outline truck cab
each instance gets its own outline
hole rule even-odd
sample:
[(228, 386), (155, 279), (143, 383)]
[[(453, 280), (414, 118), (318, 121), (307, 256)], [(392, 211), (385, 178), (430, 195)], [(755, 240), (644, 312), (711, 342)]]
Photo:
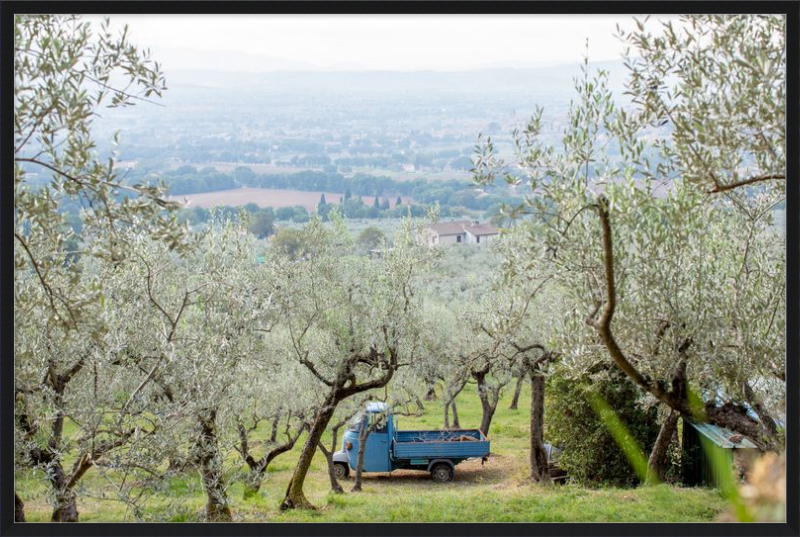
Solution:
[(397, 469), (410, 469), (428, 471), (436, 481), (445, 482), (453, 479), (455, 466), (465, 460), (475, 458), (486, 460), (489, 454), (490, 443), (480, 431), (467, 429), (422, 431), (398, 431), (397, 420), (386, 403), (370, 401), (364, 409), (352, 418), (343, 437), (342, 448), (333, 455), (337, 477), (344, 478), (356, 468), (359, 445), (359, 434), (363, 427), (371, 427), (365, 446), (363, 472), (390, 472)]

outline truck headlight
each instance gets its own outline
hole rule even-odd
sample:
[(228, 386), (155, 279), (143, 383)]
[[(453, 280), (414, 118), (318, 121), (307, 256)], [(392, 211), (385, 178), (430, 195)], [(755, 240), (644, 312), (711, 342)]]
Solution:
[(347, 443), (346, 441), (346, 448), (347, 450), (351, 450), (352, 448), (352, 443), (348, 441)]

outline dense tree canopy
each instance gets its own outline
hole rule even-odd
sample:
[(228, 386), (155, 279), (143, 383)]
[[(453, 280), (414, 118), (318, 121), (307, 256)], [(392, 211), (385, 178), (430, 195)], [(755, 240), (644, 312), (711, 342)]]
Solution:
[[(777, 146), (786, 134), (777, 109), (783, 109), (779, 74), (765, 78), (753, 66), (766, 61), (766, 74), (785, 71), (782, 61), (741, 40), (759, 37), (765, 44), (779, 43), (784, 21), (778, 17), (687, 17), (686, 48), (677, 47), (668, 27), (666, 37), (652, 45), (644, 26), (627, 38), (642, 48), (642, 63), (635, 63), (628, 84), (634, 98), (632, 105), (619, 107), (612, 101), (604, 72), (591, 74), (588, 62), (576, 80), (576, 97), (560, 147), (545, 145), (539, 139), (542, 110), (538, 110), (524, 130), (515, 132), (518, 165), (537, 198), (516, 210), (539, 216), (510, 274), (554, 275), (568, 296), (560, 313), (567, 327), (558, 341), (565, 365), (582, 372), (596, 360), (608, 357), (651, 397), (687, 415), (740, 430), (766, 447), (775, 447), (778, 440), (773, 419), (763, 411), (762, 398), (781, 398), (773, 383), (783, 380), (785, 284), (784, 236), (771, 227), (771, 209), (783, 198), (780, 176), (742, 181), (742, 171), (756, 166), (747, 176), (780, 175), (784, 164)], [(482, 140), (477, 164), (477, 180), (491, 182), (503, 167), (490, 140)], [(772, 149), (750, 136), (733, 137), (725, 129), (739, 128), (743, 117), (762, 114), (747, 125), (763, 122)], [(669, 73), (659, 62), (668, 62), (683, 84), (680, 94), (667, 92), (677, 101), (665, 107), (654, 107), (653, 97), (669, 83)], [(714, 53), (734, 36), (741, 57)], [(644, 137), (665, 114), (668, 124), (654, 131), (656, 142), (648, 145)], [(706, 401), (700, 415), (689, 402), (692, 390)], [(612, 143), (621, 147), (622, 161), (611, 161), (606, 150)], [(736, 128), (718, 117), (724, 113), (737, 119)], [(745, 403), (759, 412), (758, 422), (746, 413)], [(699, 106), (717, 113), (694, 114), (692, 107)], [(730, 75), (720, 93), (721, 71)], [(655, 152), (665, 158), (657, 162), (647, 157)], [(652, 77), (642, 84), (643, 71)]]

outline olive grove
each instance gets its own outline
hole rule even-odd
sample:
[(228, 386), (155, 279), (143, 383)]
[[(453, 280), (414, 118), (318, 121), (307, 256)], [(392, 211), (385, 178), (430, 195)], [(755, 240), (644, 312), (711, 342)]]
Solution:
[[(618, 36), (629, 49), (626, 95), (613, 96), (605, 73), (584, 62), (559, 144), (546, 143), (542, 134), (546, 111), (538, 108), (527, 125), (513, 134), (514, 159), (501, 159), (490, 138), (479, 137), (474, 173), (479, 186), (504, 180), (531, 194), (503, 217), (515, 223), (485, 251), (473, 254), (482, 266), (458, 280), (468, 254), (446, 250), (426, 243), (423, 222), (409, 219), (374, 257), (357, 248), (337, 208), (285, 233), (293, 247), (275, 240), (262, 257), (244, 216), (212, 219), (194, 232), (179, 224), (163, 187), (127, 184), (116, 172), (114, 158), (100, 162), (91, 133), (92, 119), (103, 106), (147, 105), (167, 87), (160, 67), (126, 38), (68, 16), (18, 16), (15, 22), (15, 281), (14, 296), (15, 454), (17, 467), (45, 483), (54, 522), (78, 521), (83, 498), (119, 502), (134, 521), (155, 519), (144, 507), (177, 476), (191, 476), (202, 491), (204, 521), (233, 521), (230, 485), (241, 482), (246, 500), (259, 497), (275, 458), (290, 459), (293, 469), (279, 509), (314, 508), (303, 489), (318, 450), (325, 459), (332, 492), (340, 493), (349, 468), (333, 461), (344, 428), (368, 400), (383, 400), (399, 415), (418, 415), (426, 405), (442, 412), (444, 429), (464, 427), (456, 405), (475, 385), (481, 417), (473, 426), (489, 436), (502, 393), (530, 380), (529, 457), (531, 482), (550, 483), (549, 462), (545, 447), (545, 387), (572, 380), (609, 386), (622, 376), (647, 416), (661, 416), (660, 433), (649, 448), (650, 476), (657, 482), (680, 416), (727, 427), (752, 439), (763, 450), (782, 451), (783, 437), (778, 415), (785, 391), (785, 235), (773, 226), (772, 211), (785, 200), (785, 21), (780, 17), (692, 16), (653, 35), (646, 20)], [(66, 201), (83, 204), (79, 233), (58, 210)], [(16, 495), (17, 521), (24, 521), (24, 499)], [(102, 491), (82, 486), (99, 475)]]

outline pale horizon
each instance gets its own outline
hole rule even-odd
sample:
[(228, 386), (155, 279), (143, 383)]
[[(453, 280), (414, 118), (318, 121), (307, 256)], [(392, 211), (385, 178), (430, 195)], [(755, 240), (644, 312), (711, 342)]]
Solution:
[[(588, 38), (590, 62), (619, 61), (624, 47), (615, 36), (617, 24), (626, 29), (634, 28), (633, 15), (392, 15), (180, 15), (116, 15), (110, 16), (113, 28), (118, 30), (127, 22), (131, 41), (142, 48), (150, 48), (153, 57), (168, 70), (199, 70), (261, 72), (280, 70), (305, 71), (455, 71), (494, 68), (530, 68), (573, 64), (583, 61)], [(652, 15), (647, 25), (657, 32), (660, 20), (678, 21), (678, 16)], [(85, 19), (99, 24), (103, 15), (86, 15)]]

